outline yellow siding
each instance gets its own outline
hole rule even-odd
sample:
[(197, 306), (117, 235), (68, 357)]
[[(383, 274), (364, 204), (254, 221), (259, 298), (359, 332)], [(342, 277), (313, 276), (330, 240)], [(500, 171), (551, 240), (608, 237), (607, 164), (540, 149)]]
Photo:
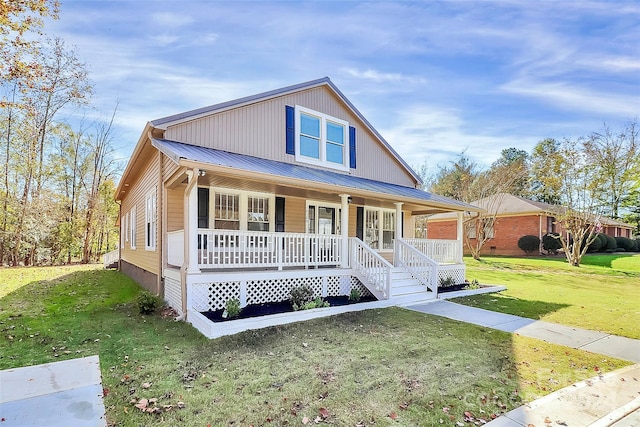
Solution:
[(300, 233), (306, 232), (305, 228), (306, 220), (306, 203), (305, 199), (288, 197), (285, 201), (285, 232)]
[(295, 163), (294, 156), (285, 154), (285, 105), (300, 105), (346, 121), (357, 129), (357, 168), (350, 170), (351, 175), (414, 187), (415, 180), (351, 111), (326, 87), (322, 86), (233, 109), (178, 125), (169, 127), (165, 133), (165, 138), (172, 140), (289, 163)]
[(166, 193), (167, 221), (167, 232), (169, 232), (184, 229), (184, 221), (183, 217), (184, 207), (184, 186), (180, 186), (175, 189), (168, 189)]
[[(123, 260), (152, 273), (158, 274), (159, 254), (159, 250), (158, 245), (160, 241), (156, 235), (157, 249), (153, 251), (145, 250), (145, 196), (158, 186), (159, 166), (159, 153), (155, 152), (152, 158), (150, 158), (136, 180), (127, 188), (127, 193), (122, 200), (122, 215), (128, 214), (135, 204), (137, 218), (136, 249), (131, 249), (130, 242), (126, 242), (124, 247), (121, 252)], [(158, 214), (157, 229), (161, 227), (160, 212), (161, 210), (159, 193), (159, 189), (156, 189)]]

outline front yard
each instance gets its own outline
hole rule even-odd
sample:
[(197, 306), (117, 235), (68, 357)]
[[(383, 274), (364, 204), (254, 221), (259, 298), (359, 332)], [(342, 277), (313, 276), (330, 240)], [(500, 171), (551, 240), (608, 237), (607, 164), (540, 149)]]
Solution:
[(108, 421), (114, 425), (272, 426), (313, 424), (315, 420), (335, 425), (356, 426), (402, 425), (406, 426), (469, 425), (481, 418), (485, 420), (579, 380), (624, 366), (628, 363), (527, 338), (397, 308), (371, 310), (208, 340), (187, 324), (158, 316), (140, 316), (134, 302), (139, 287), (119, 272), (101, 270), (99, 266), (18, 269), (0, 269), (0, 369), (22, 366), (96, 354), (100, 356)]
[(529, 257), (523, 258), (485, 257), (479, 262), (472, 259), (465, 259), (467, 266), (467, 277), (485, 283), (507, 285), (507, 290), (498, 294), (490, 294), (454, 299), (455, 302), (501, 312), (609, 333), (636, 339), (640, 339), (640, 260), (640, 254), (608, 254), (604, 255), (586, 255), (580, 268), (570, 267), (564, 258), (547, 258)]

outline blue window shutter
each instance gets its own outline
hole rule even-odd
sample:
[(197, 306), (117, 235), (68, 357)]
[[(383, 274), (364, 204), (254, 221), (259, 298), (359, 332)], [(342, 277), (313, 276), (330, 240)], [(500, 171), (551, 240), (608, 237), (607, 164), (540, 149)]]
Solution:
[(290, 106), (286, 106), (286, 153), (289, 154), (295, 155), (295, 111), (294, 107)]
[(355, 127), (350, 126), (349, 129), (349, 152), (350, 164), (350, 168), (355, 169), (356, 167), (356, 131)]

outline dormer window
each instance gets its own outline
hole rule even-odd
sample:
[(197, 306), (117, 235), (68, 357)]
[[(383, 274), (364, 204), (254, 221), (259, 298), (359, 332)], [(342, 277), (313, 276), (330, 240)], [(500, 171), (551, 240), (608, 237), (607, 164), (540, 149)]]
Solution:
[(349, 139), (349, 122), (300, 106), (295, 106), (295, 113), (295, 145), (296, 161), (342, 170), (349, 170), (349, 147), (347, 143)]

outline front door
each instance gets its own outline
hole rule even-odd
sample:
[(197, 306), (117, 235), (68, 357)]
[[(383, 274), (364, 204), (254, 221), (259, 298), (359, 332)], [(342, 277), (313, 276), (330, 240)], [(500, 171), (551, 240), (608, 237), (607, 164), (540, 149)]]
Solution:
[(341, 210), (339, 207), (318, 203), (308, 203), (307, 216), (307, 224), (306, 231), (310, 234), (320, 234), (324, 235), (335, 234), (340, 234), (340, 218)]

